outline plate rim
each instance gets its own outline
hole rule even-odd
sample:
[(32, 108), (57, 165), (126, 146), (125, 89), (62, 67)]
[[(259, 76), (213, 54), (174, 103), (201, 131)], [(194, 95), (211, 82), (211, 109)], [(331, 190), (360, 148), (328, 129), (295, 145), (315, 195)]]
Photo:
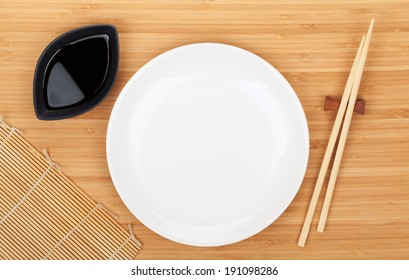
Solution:
[[(294, 199), (300, 189), (307, 170), (310, 153), (310, 141), (308, 121), (300, 100), (294, 90), (289, 83), (278, 70), (263, 58), (245, 49), (233, 45), (218, 43), (204, 42), (184, 45), (168, 50), (156, 56), (150, 60), (135, 72), (122, 89), (112, 109), (109, 119), (106, 137), (106, 152), (108, 167), (112, 181), (117, 192), (124, 204), (136, 219), (149, 229), (161, 236), (165, 238), (182, 244), (191, 246), (210, 247), (227, 245), (239, 242), (257, 234), (275, 222), (287, 209)], [(218, 242), (191, 242), (165, 232), (159, 228), (133, 213), (126, 203), (125, 195), (116, 184), (112, 169), (113, 169), (109, 154), (109, 150), (111, 145), (110, 136), (115, 116), (119, 106), (126, 93), (125, 93), (133, 82), (153, 64), (169, 54), (182, 48), (196, 47), (194, 46), (215, 46), (235, 48), (252, 56), (265, 65), (276, 75), (289, 91), (293, 100), (302, 119), (303, 135), (305, 135), (305, 157), (303, 160), (304, 166), (297, 180), (296, 189), (289, 200), (283, 208), (273, 219), (269, 219), (265, 223), (261, 223), (258, 227), (252, 230), (250, 234), (238, 234), (229, 240), (225, 240)]]

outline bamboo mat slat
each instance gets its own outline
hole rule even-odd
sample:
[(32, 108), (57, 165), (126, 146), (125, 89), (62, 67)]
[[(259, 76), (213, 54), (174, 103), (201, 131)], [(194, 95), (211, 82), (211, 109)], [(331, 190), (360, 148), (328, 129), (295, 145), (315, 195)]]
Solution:
[(130, 226), (128, 232), (117, 222), (109, 211), (101, 204), (95, 202), (62, 173), (59, 166), (52, 161), (44, 149), (44, 157), (22, 137), (19, 130), (6, 124), (0, 117), (0, 259), (133, 259), (138, 253), (142, 245), (135, 237)]

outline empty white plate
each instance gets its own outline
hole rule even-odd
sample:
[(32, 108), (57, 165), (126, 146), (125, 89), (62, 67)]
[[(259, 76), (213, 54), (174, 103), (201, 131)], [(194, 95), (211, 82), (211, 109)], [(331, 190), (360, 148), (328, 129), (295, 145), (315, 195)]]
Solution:
[(213, 246), (229, 244), (249, 237), (264, 229), (280, 216), (290, 203), (297, 192), (304, 176), (309, 155), (309, 140), (307, 122), (301, 105), (294, 91), (278, 71), (258, 56), (239, 48), (221, 44), (205, 43), (184, 46), (169, 51), (156, 57), (140, 69), (124, 87), (113, 109), (109, 123), (107, 137), (107, 155), (110, 172), (117, 191), (129, 210), (147, 227), (166, 238), (185, 244), (199, 246)]

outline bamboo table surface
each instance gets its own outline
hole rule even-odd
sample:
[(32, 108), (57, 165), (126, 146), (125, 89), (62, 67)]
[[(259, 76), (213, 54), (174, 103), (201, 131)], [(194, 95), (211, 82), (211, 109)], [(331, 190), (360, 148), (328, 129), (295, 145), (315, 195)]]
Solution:
[[(23, 130), (25, 138), (38, 148), (48, 147), (51, 156), (72, 180), (95, 200), (103, 204), (117, 215), (124, 226), (131, 222), (137, 236), (144, 245), (137, 259), (409, 259), (409, 1), (359, 1), (355, 0), (337, 1), (146, 1), (73, 1), (0, 0), (0, 113), (8, 123)], [(297, 195), (285, 213), (271, 225), (260, 233), (244, 241), (231, 245), (212, 248), (197, 248), (174, 243), (159, 236), (140, 223), (127, 209), (116, 192), (108, 172), (105, 150), (106, 129), (111, 109), (126, 81), (144, 64), (159, 54), (174, 47), (197, 42), (216, 42), (230, 44), (246, 49), (262, 57), (278, 69), (294, 88), (305, 110), (310, 130), (310, 158), (305, 178)], [(120, 43), (120, 65), (116, 84), (107, 99), (95, 109), (81, 116), (66, 120), (46, 122), (37, 120), (33, 110), (32, 87), (33, 72), (39, 55), (49, 42), (62, 33), (80, 26), (98, 23), (112, 23), (118, 28)], [(366, 115), (354, 115), (330, 211), (325, 234), (316, 232), (318, 212), (313, 221), (310, 236), (304, 249), (296, 245), (335, 116), (335, 111), (322, 111), (325, 95), (340, 97), (361, 38), (366, 33), (371, 17), (376, 19), (373, 35), (359, 94), (366, 102)], [(319, 212), (325, 188), (325, 184), (317, 210)]]

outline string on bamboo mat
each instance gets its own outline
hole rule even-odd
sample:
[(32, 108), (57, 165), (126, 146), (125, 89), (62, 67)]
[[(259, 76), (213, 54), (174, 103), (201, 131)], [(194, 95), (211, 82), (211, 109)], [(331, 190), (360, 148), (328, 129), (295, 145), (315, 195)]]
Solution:
[(128, 224), (128, 227), (130, 232), (129, 236), (120, 246), (117, 250), (115, 250), (109, 258), (111, 261), (115, 256), (123, 247), (127, 245), (128, 242), (132, 240), (138, 244), (140, 246), (142, 246), (136, 238), (133, 233), (133, 230), (130, 224)]
[[(0, 221), (0, 225), (16, 211), (17, 209), (25, 200), (37, 186), (44, 178), (50, 170), (53, 166), (54, 167), (60, 172), (60, 168), (56, 163), (52, 162), (45, 148), (43, 152), (46, 158), (49, 163), (48, 167), (46, 169), (37, 180), (17, 203)], [(12, 130), (13, 132), (13, 127)]]
[(55, 250), (60, 247), (60, 246), (65, 240), (71, 236), (73, 232), (75, 232), (82, 223), (87, 220), (89, 216), (93, 214), (98, 208), (101, 208), (101, 204), (98, 203), (91, 211), (90, 213), (89, 213), (76, 225), (51, 249), (44, 258), (44, 259), (48, 259)]
[(22, 131), (14, 127), (10, 127), (7, 123), (5, 123), (2, 116), (0, 114), (0, 126), (5, 127), (3, 128), (8, 129), (10, 130), (6, 137), (0, 142), (0, 150), (2, 149), (3, 145), (7, 144), (6, 143), (12, 135), (13, 133), (17, 132), (21, 134), (22, 134)]
[(43, 149), (44, 157), (21, 136), (21, 131), (8, 125), (0, 115), (0, 259), (133, 259), (141, 249), (142, 245), (134, 235), (131, 226), (128, 232), (116, 221), (116, 217), (100, 203), (96, 203), (63, 174), (59, 166), (52, 161), (47, 151)]

